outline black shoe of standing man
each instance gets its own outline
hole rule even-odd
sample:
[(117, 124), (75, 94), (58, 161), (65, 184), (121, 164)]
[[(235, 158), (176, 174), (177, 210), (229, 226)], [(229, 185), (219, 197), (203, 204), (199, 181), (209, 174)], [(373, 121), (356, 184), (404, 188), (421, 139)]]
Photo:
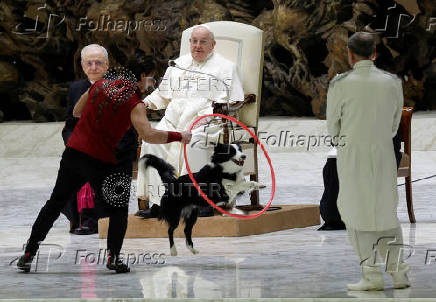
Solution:
[[(87, 215), (82, 213), (83, 214), (81, 220), (84, 222), (80, 225), (70, 230), (70, 233), (77, 235), (86, 235), (97, 234), (98, 232), (98, 220), (95, 216), (95, 214), (91, 215)], [(85, 212), (85, 209), (83, 209), (83, 212)]]
[(70, 233), (77, 235), (86, 235), (97, 234), (98, 232), (98, 228), (95, 227), (95, 228), (87, 226), (83, 226), (76, 228), (70, 231)]
[(327, 221), (329, 222), (325, 222), (324, 225), (319, 228), (318, 231), (324, 231), (341, 230), (345, 230), (346, 228), (345, 224), (341, 221)]
[(157, 218), (159, 214), (160, 208), (160, 206), (153, 204), (151, 207), (145, 210), (140, 210), (134, 215), (141, 217), (145, 219), (152, 218)]

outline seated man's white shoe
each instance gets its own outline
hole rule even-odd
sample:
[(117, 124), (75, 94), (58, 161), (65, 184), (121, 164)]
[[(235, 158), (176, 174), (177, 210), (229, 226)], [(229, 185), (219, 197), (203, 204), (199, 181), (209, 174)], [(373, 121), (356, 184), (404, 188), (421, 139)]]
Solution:
[(352, 284), (347, 285), (348, 290), (353, 291), (376, 291), (384, 289), (384, 282), (382, 273), (379, 268), (380, 267), (374, 266), (369, 266), (362, 263), (362, 279), (358, 283)]
[(389, 272), (389, 273), (392, 277), (394, 284), (394, 289), (401, 289), (405, 288), (410, 287), (410, 282), (408, 278), (407, 273), (410, 269), (408, 265), (404, 264), (400, 264), (400, 267), (398, 271), (394, 272)]

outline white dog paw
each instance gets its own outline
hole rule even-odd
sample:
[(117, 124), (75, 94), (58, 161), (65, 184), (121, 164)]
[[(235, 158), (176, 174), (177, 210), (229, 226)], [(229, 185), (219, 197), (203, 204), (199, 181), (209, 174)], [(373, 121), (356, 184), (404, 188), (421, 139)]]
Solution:
[(175, 244), (174, 246), (170, 248), (170, 252), (171, 256), (177, 256), (177, 250)]
[(227, 203), (226, 204), (225, 208), (228, 209), (232, 209), (234, 208), (236, 204), (236, 200), (234, 198), (232, 199)]
[(250, 191), (255, 190), (263, 189), (266, 188), (266, 185), (259, 183), (253, 181), (253, 182), (250, 183)]
[(187, 245), (187, 248), (193, 253), (191, 254), (195, 254), (194, 255), (199, 253), (199, 251), (194, 248), (192, 247), (194, 246)]

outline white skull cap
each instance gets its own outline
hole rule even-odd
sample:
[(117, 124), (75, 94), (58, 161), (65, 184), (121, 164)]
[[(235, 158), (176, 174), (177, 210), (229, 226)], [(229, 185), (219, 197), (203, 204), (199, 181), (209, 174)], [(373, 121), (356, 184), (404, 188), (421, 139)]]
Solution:
[(201, 24), (193, 26), (192, 30), (193, 30), (199, 27), (202, 27), (206, 28), (211, 34), (214, 41), (215, 38), (214, 34), (213, 32), (209, 26), (205, 24)]

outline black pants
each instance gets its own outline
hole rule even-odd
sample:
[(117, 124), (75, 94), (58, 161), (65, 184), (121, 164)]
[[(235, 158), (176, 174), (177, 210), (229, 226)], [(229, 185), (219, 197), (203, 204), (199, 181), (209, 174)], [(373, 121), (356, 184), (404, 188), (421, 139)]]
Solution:
[[(67, 201), (65, 206), (61, 211), (67, 218), (72, 224), (73, 229), (77, 228), (80, 226), (84, 226), (97, 229), (98, 223), (99, 213), (94, 209), (87, 209), (89, 208), (82, 209), (81, 213), (78, 212), (77, 192), (74, 192)], [(128, 175), (132, 175), (133, 162), (136, 161), (137, 150), (132, 148), (130, 145), (126, 150), (121, 151), (117, 148), (116, 156), (118, 168), (124, 172)]]
[[(323, 169), (324, 191), (320, 203), (320, 214), (324, 221), (329, 222), (338, 222), (342, 221), (340, 214), (337, 207), (337, 201), (339, 190), (339, 181), (337, 171), (337, 162), (336, 158), (328, 158), (326, 163)], [(397, 170), (401, 159), (401, 154), (400, 150), (401, 146), (401, 139), (400, 141), (401, 134), (400, 127), (397, 134), (393, 139), (394, 149), (396, 160), (397, 166)]]
[(119, 255), (127, 227), (128, 206), (128, 202), (130, 195), (130, 188), (132, 169), (132, 164), (118, 165), (102, 162), (83, 153), (67, 147), (62, 156), (55, 186), (50, 198), (41, 210), (32, 228), (31, 235), (26, 246), (26, 251), (35, 254), (39, 247), (40, 242), (42, 242), (58, 217), (71, 195), (76, 192), (88, 181), (94, 189), (96, 195), (95, 202), (96, 211), (99, 217), (110, 217), (107, 241), (107, 247), (111, 255)]
[(342, 222), (337, 206), (337, 199), (339, 191), (339, 182), (338, 178), (336, 162), (336, 158), (328, 158), (323, 170), (324, 191), (320, 203), (320, 213), (323, 220), (327, 222)]

